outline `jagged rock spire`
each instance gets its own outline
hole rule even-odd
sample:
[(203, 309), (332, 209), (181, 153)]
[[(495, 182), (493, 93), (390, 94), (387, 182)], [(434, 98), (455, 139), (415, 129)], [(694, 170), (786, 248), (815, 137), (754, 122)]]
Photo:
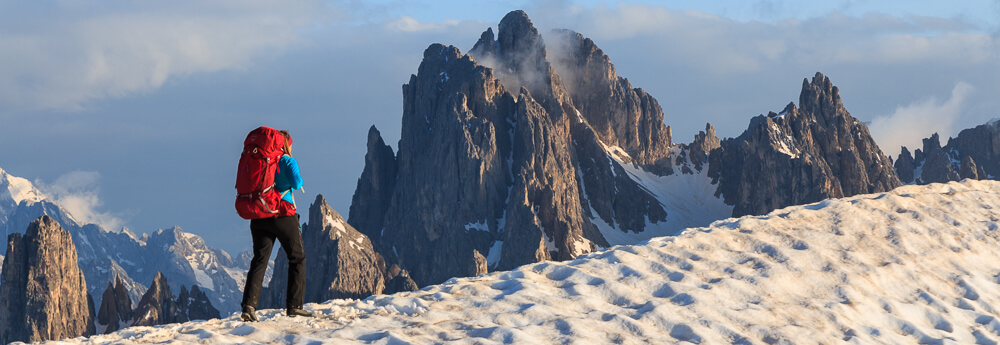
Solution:
[(8, 236), (7, 254), (4, 259), (2, 272), (0, 276), (0, 343), (19, 341), (32, 342), (61, 339), (94, 334), (95, 328), (87, 302), (89, 297), (84, 276), (78, 265), (76, 248), (69, 233), (63, 229), (56, 220), (48, 216), (43, 216), (30, 223), (24, 234), (15, 233)]
[(811, 82), (807, 79), (803, 81), (798, 110), (792, 103), (779, 114), (763, 115), (753, 118), (747, 130), (739, 137), (725, 140), (718, 154), (712, 152), (710, 174), (716, 177), (720, 185), (717, 194), (724, 196), (727, 204), (735, 205), (733, 216), (765, 214), (776, 208), (819, 201), (824, 199), (887, 191), (901, 185), (889, 160), (880, 150), (865, 125), (850, 115), (844, 107), (837, 88), (822, 73), (816, 73)]

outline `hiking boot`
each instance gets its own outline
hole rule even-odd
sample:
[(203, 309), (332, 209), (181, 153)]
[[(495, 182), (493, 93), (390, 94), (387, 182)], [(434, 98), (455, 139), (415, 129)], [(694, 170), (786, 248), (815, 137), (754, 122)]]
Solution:
[(297, 316), (310, 317), (314, 317), (313, 313), (304, 310), (300, 307), (288, 307), (286, 310), (286, 315), (292, 317)]
[(251, 306), (243, 306), (241, 315), (241, 319), (244, 321), (249, 322), (257, 322), (258, 320), (255, 313), (255, 308)]

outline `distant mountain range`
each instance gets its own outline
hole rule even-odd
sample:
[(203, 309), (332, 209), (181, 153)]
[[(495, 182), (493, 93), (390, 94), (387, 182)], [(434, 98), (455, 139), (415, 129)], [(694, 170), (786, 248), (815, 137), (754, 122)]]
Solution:
[(235, 258), (222, 250), (208, 247), (200, 236), (184, 232), (180, 227), (158, 230), (152, 233), (138, 236), (127, 229), (115, 232), (93, 224), (81, 224), (65, 209), (48, 198), (26, 179), (9, 175), (0, 168), (0, 224), (5, 234), (23, 233), (30, 222), (43, 215), (50, 216), (72, 235), (78, 254), (79, 265), (85, 276), (88, 290), (95, 300), (95, 305), (100, 306), (103, 293), (109, 282), (114, 283), (116, 276), (121, 278), (128, 291), (131, 301), (138, 302), (158, 271), (169, 277), (169, 282), (173, 291), (180, 291), (182, 285), (188, 286), (197, 285), (208, 295), (212, 304), (225, 313), (238, 310), (247, 268), (249, 264), (249, 253), (242, 253)]

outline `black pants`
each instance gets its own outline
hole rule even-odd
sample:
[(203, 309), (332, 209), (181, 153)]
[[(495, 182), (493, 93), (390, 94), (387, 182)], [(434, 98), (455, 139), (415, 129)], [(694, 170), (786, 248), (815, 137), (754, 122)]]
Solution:
[(253, 243), (253, 258), (250, 265), (244, 290), (242, 305), (256, 308), (259, 300), (262, 283), (275, 239), (279, 241), (287, 256), (289, 262), (286, 307), (302, 307), (304, 299), (305, 271), (305, 257), (300, 229), (298, 222), (298, 215), (293, 216), (280, 217), (251, 220), (250, 225)]

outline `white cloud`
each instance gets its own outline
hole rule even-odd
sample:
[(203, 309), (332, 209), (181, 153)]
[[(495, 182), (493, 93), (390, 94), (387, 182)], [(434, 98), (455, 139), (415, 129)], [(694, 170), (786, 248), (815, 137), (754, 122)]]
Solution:
[[(171, 1), (169, 6), (153, 2), (121, 2), (80, 4), (67, 2), (29, 2), (19, 6), (6, 6), (0, 15), (0, 65), (0, 103), (14, 109), (78, 109), (88, 101), (149, 91), (158, 88), (171, 78), (195, 73), (247, 68), (259, 57), (279, 52), (300, 40), (301, 30), (320, 19), (322, 3), (312, 0), (284, 2), (266, 0), (205, 2), (193, 1)], [(20, 17), (35, 18), (34, 22)]]
[(911, 152), (922, 145), (922, 139), (929, 137), (934, 133), (939, 133), (944, 142), (955, 130), (954, 125), (957, 119), (962, 115), (966, 101), (974, 89), (971, 85), (960, 81), (953, 89), (950, 98), (944, 101), (940, 101), (935, 97), (929, 97), (911, 104), (898, 106), (895, 111), (891, 114), (873, 119), (869, 128), (872, 135), (886, 154), (895, 157), (899, 152), (900, 147), (905, 146), (909, 148)]
[(389, 31), (416, 32), (440, 32), (456, 26), (460, 24), (460, 22), (456, 20), (446, 20), (439, 23), (431, 22), (421, 22), (414, 18), (408, 16), (404, 16), (387, 22), (386, 27)]
[(50, 199), (64, 208), (80, 224), (96, 224), (110, 231), (118, 231), (124, 226), (125, 222), (120, 216), (110, 212), (102, 212), (98, 210), (103, 204), (99, 197), (99, 182), (101, 175), (95, 171), (73, 171), (59, 176), (53, 183), (46, 183), (39, 180), (35, 180), (35, 185)]

